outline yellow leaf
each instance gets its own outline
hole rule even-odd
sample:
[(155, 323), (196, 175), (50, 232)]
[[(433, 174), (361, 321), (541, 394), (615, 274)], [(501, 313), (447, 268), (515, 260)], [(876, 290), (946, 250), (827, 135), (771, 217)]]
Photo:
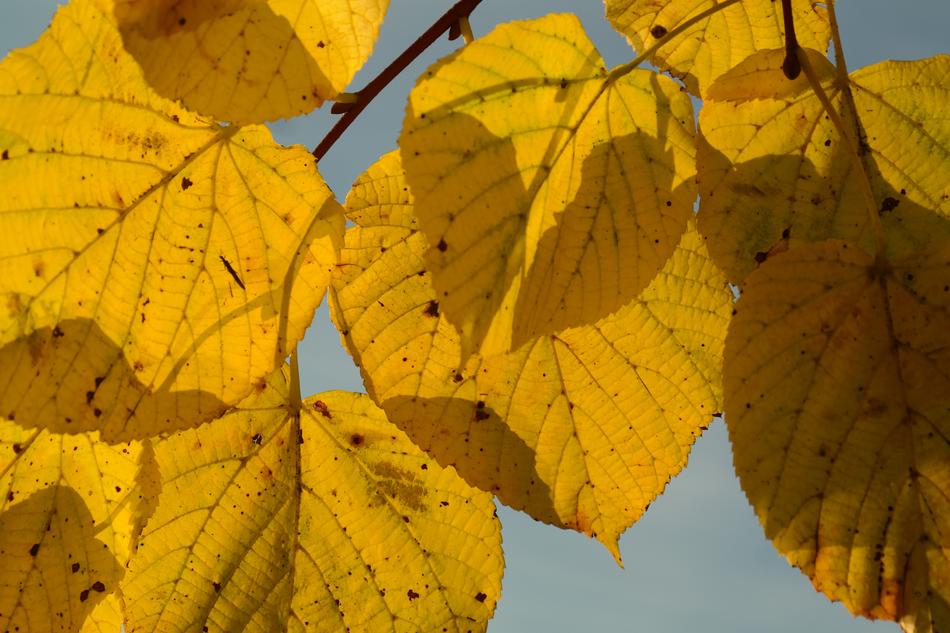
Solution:
[[(698, 149), (699, 177), (702, 202), (699, 225), (715, 260), (737, 283), (773, 252), (785, 248), (789, 240), (811, 242), (833, 237), (855, 240), (873, 250), (875, 241), (862, 180), (843, 139), (827, 116), (804, 76), (791, 83), (780, 71), (783, 50), (761, 51), (716, 81), (699, 116), (703, 137)], [(852, 73), (849, 84), (863, 132), (860, 143), (864, 171), (868, 174), (890, 259), (905, 257), (950, 237), (950, 181), (944, 175), (950, 171), (950, 125), (945, 112), (950, 92), (945, 78), (950, 74), (950, 55), (913, 62), (885, 62)], [(812, 50), (808, 54), (834, 106), (852, 129), (856, 129), (829, 61)]]
[(96, 631), (95, 622), (116, 621), (117, 592), (140, 522), (147, 517), (137, 514), (137, 504), (144, 492), (137, 482), (142, 470), (142, 449), (137, 443), (113, 446), (100, 442), (96, 434), (60, 435), (38, 430), (27, 430), (12, 422), (0, 420), (0, 557), (4, 569), (0, 581), (0, 629), (28, 633), (51, 631)]
[(142, 66), (146, 77), (158, 93), (170, 98), (180, 98), (191, 109), (231, 122), (256, 123), (307, 113), (344, 90), (371, 53), (388, 5), (388, 0), (98, 0), (112, 3), (126, 45)]
[(950, 597), (950, 427), (946, 395), (950, 390), (950, 250), (947, 246), (891, 264), (870, 256), (852, 242), (827, 241), (798, 247), (771, 259), (749, 276), (727, 339), (725, 355), (725, 411), (740, 481), (767, 533), (781, 553), (810, 577), (816, 588), (857, 614), (878, 618), (899, 619), (908, 631), (945, 630), (950, 624), (946, 606)]
[(155, 445), (164, 484), (155, 515), (147, 527), (123, 588), (129, 607), (129, 631), (194, 630), (317, 631), (484, 630), (500, 595), (502, 561), (500, 529), (490, 495), (471, 489), (450, 469), (443, 469), (422, 454), (365, 395), (329, 392), (305, 400), (299, 419), (290, 409), (286, 373), (278, 372), (236, 410), (207, 425), (175, 435)]
[(431, 68), (411, 91), (406, 119), (399, 143), (421, 226), (430, 244), (426, 260), (447, 319), (461, 331), (463, 361), (472, 351), (487, 354), (509, 351), (538, 335), (593, 322), (625, 304), (644, 288), (668, 259), (684, 231), (695, 199), (693, 117), (690, 101), (672, 80), (641, 69), (609, 80), (601, 58), (574, 15), (552, 15), (536, 20), (502, 25)]
[[(775, 0), (743, 0), (721, 10), (680, 34), (661, 47), (650, 60), (656, 65), (682, 78), (692, 93), (704, 97), (707, 88), (713, 80), (758, 50), (784, 46), (784, 30), (780, 3)], [(720, 4), (722, 0), (605, 0), (607, 18), (616, 29), (623, 34), (637, 51), (643, 52), (675, 28), (695, 16)], [(797, 38), (802, 46), (824, 50), (830, 38), (830, 27), (825, 9), (813, 0), (792, 0)]]
[(398, 153), (388, 154), (357, 181), (347, 200), (348, 217), (360, 225), (348, 231), (331, 300), (335, 319), (363, 373), (368, 391), (394, 422), (444, 465), (452, 465), (472, 484), (497, 494), (502, 501), (541, 520), (596, 536), (619, 558), (616, 540), (685, 464), (692, 441), (719, 408), (721, 351), (732, 300), (722, 276), (705, 254), (698, 234), (691, 228), (656, 279), (635, 301), (595, 324), (536, 338), (514, 352), (490, 357), (474, 356), (458, 371), (459, 335), (441, 314), (442, 301), (433, 288), (424, 261), (426, 241), (411, 216), (412, 199), (401, 175)]
[(34, 46), (13, 53), (0, 64), (0, 365), (0, 412), (24, 425), (44, 427), (59, 432), (101, 431), (106, 441), (120, 441), (193, 425), (214, 417), (249, 393), (255, 382), (279, 365), (302, 334), (323, 294), (343, 231), (343, 216), (304, 148), (280, 148), (263, 127), (224, 128), (190, 114), (151, 93), (106, 15), (79, 0), (59, 11), (51, 27)]

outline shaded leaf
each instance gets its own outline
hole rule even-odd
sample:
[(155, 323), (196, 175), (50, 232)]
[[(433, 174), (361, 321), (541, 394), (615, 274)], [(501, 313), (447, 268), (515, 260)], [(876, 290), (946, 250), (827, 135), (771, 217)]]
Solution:
[(637, 300), (593, 325), (534, 339), (513, 353), (487, 357), (476, 355), (458, 370), (459, 336), (446, 318), (423, 261), (427, 243), (410, 216), (412, 200), (401, 174), (398, 153), (388, 154), (357, 181), (347, 199), (349, 218), (360, 224), (348, 231), (331, 300), (335, 320), (362, 371), (368, 391), (394, 422), (443, 464), (451, 464), (472, 484), (497, 494), (502, 501), (543, 521), (596, 536), (619, 558), (616, 540), (685, 464), (691, 443), (719, 407), (721, 350), (732, 299), (721, 276), (705, 254), (696, 230), (689, 230), (659, 275)]
[[(705, 98), (706, 90), (713, 80), (758, 50), (784, 46), (784, 29), (780, 2), (773, 0), (743, 0), (724, 9), (701, 21), (660, 48), (649, 61), (681, 78), (692, 93)], [(636, 51), (643, 52), (675, 28), (693, 17), (722, 3), (716, 0), (605, 0), (607, 18), (616, 29), (626, 37)], [(825, 50), (830, 37), (830, 25), (822, 3), (811, 0), (792, 0), (797, 37), (801, 46)]]
[(950, 389), (950, 252), (947, 246), (892, 263), (869, 256), (851, 242), (829, 241), (797, 247), (770, 260), (749, 276), (726, 342), (725, 411), (740, 481), (768, 536), (783, 555), (810, 577), (816, 588), (859, 615), (900, 620), (908, 631), (940, 631), (949, 626), (950, 572), (950, 417), (946, 395)]
[(98, 440), (97, 434), (61, 435), (26, 429), (8, 421), (0, 421), (0, 557), (4, 563), (0, 580), (0, 626), (3, 630), (28, 632), (97, 630), (97, 623), (116, 620), (118, 603), (115, 597), (140, 521), (147, 518), (134, 510), (144, 491), (138, 486), (141, 450), (138, 444), (110, 446)]
[(329, 392), (305, 400), (299, 419), (290, 409), (286, 374), (278, 372), (239, 408), (216, 421), (156, 443), (155, 450), (164, 481), (157, 511), (146, 529), (124, 586), (130, 610), (130, 631), (181, 629), (295, 631), (484, 630), (500, 594), (502, 563), (499, 528), (490, 496), (471, 489), (452, 472), (425, 458), (365, 395)]
[[(100, 429), (105, 440), (118, 441), (196, 424), (213, 417), (248, 394), (255, 382), (276, 367), (301, 336), (323, 294), (343, 226), (342, 215), (304, 148), (278, 148), (264, 127), (226, 128), (195, 117), (150, 92), (107, 16), (80, 0), (60, 10), (51, 27), (34, 46), (12, 53), (0, 66), (0, 151), (0, 272), (0, 412), (21, 423), (67, 433)], [(296, 275), (306, 276), (305, 283), (291, 288)]]
[[(761, 51), (713, 84), (699, 117), (703, 135), (698, 152), (701, 198), (700, 225), (714, 259), (737, 283), (783, 241), (814, 241), (834, 237), (851, 239), (874, 249), (874, 237), (861, 177), (845, 144), (803, 76), (791, 83), (779, 69), (784, 51)], [(950, 171), (950, 126), (944, 110), (950, 94), (946, 79), (950, 71), (950, 55), (913, 62), (885, 62), (851, 73), (849, 89), (853, 95), (859, 120), (847, 115), (843, 92), (834, 79), (834, 69), (824, 56), (812, 51), (808, 55), (837, 111), (859, 135), (863, 167), (869, 178), (890, 258), (903, 258), (950, 238), (950, 181), (944, 175)]]
[(413, 89), (399, 142), (409, 183), (416, 198), (419, 222), (431, 246), (425, 257), (447, 319), (461, 332), (463, 361), (471, 352), (506, 353), (538, 335), (593, 322), (625, 304), (648, 284), (672, 253), (690, 218), (694, 199), (693, 116), (690, 101), (670, 79), (640, 69), (609, 80), (601, 58), (574, 15), (552, 15), (536, 20), (503, 25), (430, 68)]
[(126, 45), (142, 66), (151, 85), (163, 96), (182, 100), (190, 109), (222, 119), (242, 123), (257, 123), (306, 113), (342, 92), (371, 53), (388, 5), (388, 0), (111, 0)]

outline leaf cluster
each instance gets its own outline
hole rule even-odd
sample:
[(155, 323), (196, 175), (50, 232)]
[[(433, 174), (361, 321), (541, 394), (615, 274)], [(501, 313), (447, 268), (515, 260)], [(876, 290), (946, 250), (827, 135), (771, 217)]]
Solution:
[[(388, 0), (71, 0), (37, 41), (0, 62), (0, 621), (7, 631), (485, 630), (501, 594), (503, 558), (494, 498), (541, 521), (591, 535), (619, 559), (618, 539), (685, 466), (693, 441), (717, 415), (728, 424), (738, 478), (769, 539), (822, 593), (860, 615), (897, 621), (908, 631), (950, 631), (950, 125), (950, 56), (847, 70), (833, 4), (798, 0), (605, 0), (606, 16), (638, 54), (630, 62), (609, 70), (575, 16), (559, 14), (499, 26), (476, 40), (467, 21), (479, 0), (459, 1), (366, 89), (343, 92), (371, 53)], [(318, 161), (387, 82), (445, 32), (465, 42), (422, 74), (409, 96), (398, 148), (367, 168), (340, 205), (319, 174)], [(301, 394), (296, 348), (325, 296), (344, 345), (362, 371), (366, 393)], [(314, 152), (275, 143), (264, 122), (309, 112), (329, 100), (344, 118)]]

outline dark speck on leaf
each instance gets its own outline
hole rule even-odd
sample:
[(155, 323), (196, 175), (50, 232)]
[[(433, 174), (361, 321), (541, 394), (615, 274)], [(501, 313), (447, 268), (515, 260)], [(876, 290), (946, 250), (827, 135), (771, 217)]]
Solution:
[(424, 312), (427, 316), (434, 317), (439, 317), (439, 304), (436, 300), (431, 300), (427, 305)]
[(9, 151), (5, 149), (0, 156), (1, 158), (2, 156), (2, 160), (8, 160), (9, 158)]
[(407, 595), (410, 601), (416, 599), (420, 597), (420, 594), (419, 594), (412, 589), (407, 590)]
[(30, 556), (34, 557), (37, 556), (40, 546), (38, 543), (32, 545), (29, 551), (30, 555)]
[(183, 177), (181, 181), (181, 186), (183, 191), (189, 189), (193, 184), (193, 183), (189, 178), (185, 177)]
[(218, 582), (213, 582), (213, 587), (215, 592), (218, 593), (220, 592), (221, 588), (221, 584)]
[(260, 445), (263, 439), (261, 433), (257, 433), (252, 436), (251, 440), (254, 445)]
[(475, 596), (475, 600), (479, 602), (483, 602), (486, 600), (487, 596), (486, 594), (482, 592), (478, 592)]
[(365, 439), (363, 435), (357, 433), (351, 434), (350, 441), (351, 445), (358, 447), (364, 444)]
[(881, 207), (880, 212), (884, 213), (892, 211), (900, 204), (900, 201), (892, 197), (886, 197), (883, 201)]
[(328, 419), (332, 419), (332, 416), (326, 403), (321, 400), (316, 400), (312, 406), (313, 409), (318, 412), (324, 417)]
[(661, 25), (655, 25), (651, 28), (650, 33), (653, 37), (658, 39), (664, 37), (668, 32), (667, 28)]
[(81, 602), (85, 602), (88, 598), (89, 594), (89, 590), (87, 589), (82, 591), (81, 590), (79, 598)]
[(72, 573), (77, 573), (80, 569), (80, 564), (78, 563), (72, 563), (71, 568)]
[(755, 261), (760, 264), (766, 261), (768, 254), (769, 253), (760, 251), (755, 254)]
[(100, 593), (104, 592), (106, 588), (103, 582), (99, 581), (97, 581), (90, 587), (95, 591)]
[(12, 444), (12, 448), (15, 454), (19, 454), (22, 450), (21, 444), (17, 443)]
[(439, 243), (438, 243), (437, 247), (440, 252), (445, 252), (448, 248), (447, 244), (444, 239), (440, 239)]
[(178, 23), (180, 26), (184, 26), (185, 25), (187, 21), (185, 17), (181, 17), (180, 19), (179, 17)]

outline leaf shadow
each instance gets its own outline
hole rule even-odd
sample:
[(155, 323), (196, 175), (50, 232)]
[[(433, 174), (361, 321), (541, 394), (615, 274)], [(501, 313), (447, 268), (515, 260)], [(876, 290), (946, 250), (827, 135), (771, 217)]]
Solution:
[[(45, 428), (54, 433), (72, 433), (100, 431), (102, 441), (117, 443), (196, 426), (223, 413), (228, 406), (212, 393), (200, 390), (172, 390), (164, 384), (156, 388), (143, 383), (138, 376), (141, 369), (129, 363), (122, 347), (116, 344), (93, 319), (77, 318), (63, 320), (53, 327), (44, 327), (23, 336), (0, 348), (0, 412), (25, 428)], [(134, 415), (136, 427), (128, 424)]]
[(472, 486), (495, 495), (505, 504), (515, 509), (524, 511), (537, 520), (562, 527), (566, 524), (559, 516), (554, 506), (553, 493), (536, 469), (535, 451), (509, 427), (498, 413), (483, 402), (451, 397), (428, 398), (416, 396), (398, 396), (384, 400), (381, 405), (390, 420), (410, 436), (413, 442), (430, 454), (443, 467), (451, 466)]
[[(700, 137), (700, 202), (698, 226), (713, 259), (733, 283), (739, 283), (772, 255), (787, 249), (791, 241), (814, 242), (833, 238), (855, 240), (871, 253), (875, 250), (873, 229), (857, 174), (851, 170), (850, 154), (841, 142), (828, 140), (828, 167), (820, 168), (810, 159), (799, 155), (772, 155), (734, 163)], [(950, 219), (927, 207), (927, 194), (916, 190), (912, 183), (888, 182), (880, 172), (874, 154), (868, 154), (865, 162), (871, 170), (869, 176), (877, 210), (887, 243), (888, 255), (893, 258), (927, 250), (950, 237)], [(857, 205), (849, 205), (843, 200), (859, 200)], [(794, 184), (789, 186), (789, 174), (795, 175)], [(718, 178), (709, 177), (710, 172), (718, 172)]]
[[(665, 148), (662, 132), (668, 125), (668, 115), (659, 138), (642, 133), (627, 134), (596, 145), (582, 163), (580, 184), (572, 200), (553, 213), (554, 224), (543, 231), (515, 307), (515, 336), (512, 346), (516, 347), (536, 336), (593, 323), (623, 307), (647, 287), (675, 250), (691, 216), (694, 196), (686, 179), (677, 187), (673, 186), (674, 173), (662, 166), (673, 163), (672, 151)], [(626, 156), (651, 156), (650, 162), (638, 166), (623, 165)]]
[(104, 543), (96, 538), (97, 528), (88, 507), (76, 490), (65, 486), (56, 485), (39, 490), (0, 514), (0, 553), (4, 567), (0, 583), (0, 625), (6, 630), (49, 630), (78, 632), (95, 606), (116, 590), (125, 570)]
[[(140, 64), (151, 87), (167, 98), (180, 99), (190, 108), (200, 113), (235, 122), (258, 122), (310, 112), (337, 91), (319, 63), (307, 49), (288, 18), (275, 12), (267, 2), (208, 2), (204, 0), (184, 0), (169, 6), (169, 2), (155, 2), (145, 8), (116, 12), (125, 47)], [(296, 78), (305, 92), (290, 94), (288, 78)], [(321, 40), (317, 45), (323, 52), (333, 50), (337, 42)], [(169, 58), (198, 59), (201, 63), (168, 64)], [(289, 57), (294, 59), (294, 73), (279, 72)], [(263, 116), (257, 110), (267, 100), (281, 100), (276, 107), (265, 106)], [(213, 99), (223, 99), (227, 93), (229, 101), (225, 106), (216, 105)], [(279, 83), (283, 89), (275, 92), (270, 89)], [(213, 91), (213, 97), (201, 96), (204, 91)], [(236, 80), (225, 85), (227, 77)]]

